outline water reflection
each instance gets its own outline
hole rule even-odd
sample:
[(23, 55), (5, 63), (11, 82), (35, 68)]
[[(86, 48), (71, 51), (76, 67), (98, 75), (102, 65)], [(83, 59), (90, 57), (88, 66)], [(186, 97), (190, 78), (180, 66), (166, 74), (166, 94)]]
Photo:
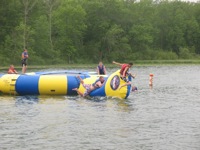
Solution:
[(114, 109), (116, 111), (127, 111), (125, 112), (131, 111), (133, 110), (131, 106), (132, 106), (131, 99), (123, 99), (108, 97), (94, 97), (90, 98), (92, 97), (86, 99), (78, 96), (76, 96), (76, 100), (78, 105), (79, 104), (83, 106), (89, 107), (93, 106), (91, 107), (97, 107), (103, 109)]
[(62, 104), (62, 106), (66, 107), (66, 108), (71, 106), (72, 107), (77, 107), (78, 105), (88, 107), (96, 107), (104, 109), (113, 109), (116, 111), (122, 111), (126, 112), (133, 111), (132, 104), (133, 101), (132, 98), (128, 99), (121, 99), (113, 97), (88, 97), (87, 99), (79, 96), (51, 96), (47, 95), (46, 97), (45, 95), (41, 96), (28, 95), (24, 96), (13, 96), (12, 99), (13, 100), (15, 101), (15, 106), (18, 107), (26, 107), (30, 109), (30, 107), (40, 107), (37, 109), (41, 109), (41, 105), (43, 104), (56, 105)]
[(39, 102), (39, 100), (38, 96), (33, 96), (27, 95), (25, 96), (16, 96), (15, 99), (16, 104), (15, 102), (16, 105), (29, 104), (34, 104)]
[[(55, 96), (51, 95), (53, 96), (49, 95), (27, 95), (25, 96), (15, 96), (13, 97), (15, 101), (16, 105), (29, 104), (38, 104), (36, 103), (40, 104), (55, 103), (59, 101), (63, 101), (67, 99), (66, 98), (65, 96)], [(76, 97), (70, 97), (68, 98), (73, 99), (74, 99), (75, 101)]]

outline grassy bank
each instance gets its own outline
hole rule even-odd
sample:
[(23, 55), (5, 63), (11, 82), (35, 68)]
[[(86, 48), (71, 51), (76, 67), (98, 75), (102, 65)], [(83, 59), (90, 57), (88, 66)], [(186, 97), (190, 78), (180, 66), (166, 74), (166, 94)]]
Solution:
[(145, 65), (164, 65), (162, 64), (166, 65), (170, 65), (174, 64), (176, 65), (177, 63), (177, 65), (192, 64), (200, 64), (200, 59), (196, 59), (192, 60), (139, 60), (135, 61), (136, 64)]
[[(134, 66), (145, 66), (162, 65), (200, 65), (200, 60), (139, 60), (135, 61), (131, 61), (134, 63)], [(66, 64), (48, 65), (33, 65), (29, 64), (28, 67), (28, 69), (48, 69), (55, 68), (64, 69), (68, 69), (87, 68), (94, 68), (99, 64), (97, 63), (95, 64)], [(111, 63), (105, 63), (105, 66), (109, 68), (114, 68), (117, 66)], [(7, 70), (9, 68), (9, 64), (8, 66), (0, 66), (0, 70)], [(21, 66), (16, 66), (15, 64), (15, 68), (18, 70), (22, 69), (21, 68)]]

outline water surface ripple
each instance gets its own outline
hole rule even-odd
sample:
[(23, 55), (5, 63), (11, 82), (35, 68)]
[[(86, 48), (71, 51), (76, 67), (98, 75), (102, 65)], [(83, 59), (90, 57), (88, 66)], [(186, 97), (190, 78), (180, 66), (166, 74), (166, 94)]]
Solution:
[[(83, 99), (77, 96), (0, 96), (0, 149), (5, 150), (36, 150), (40, 149), (47, 150), (101, 150), (182, 150), (200, 150), (200, 92), (200, 66), (154, 66), (152, 67), (135, 67), (131, 70), (137, 74), (137, 78), (132, 83), (138, 87), (138, 92), (131, 93), (128, 99), (102, 98)], [(149, 77), (149, 73), (154, 73), (154, 84), (152, 89), (148, 84)], [(117, 69), (108, 69), (109, 74)]]

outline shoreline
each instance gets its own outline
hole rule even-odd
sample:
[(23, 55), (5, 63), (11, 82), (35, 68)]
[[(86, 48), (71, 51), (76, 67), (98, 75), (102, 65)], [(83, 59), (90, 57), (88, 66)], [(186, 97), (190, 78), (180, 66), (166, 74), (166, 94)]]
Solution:
[[(153, 61), (145, 60), (140, 60), (136, 61), (132, 61), (135, 63), (132, 65), (136, 66), (140, 66), (138, 67), (145, 66), (170, 66), (181, 65), (179, 66), (186, 65), (200, 65), (200, 60), (161, 60), (151, 60)], [(54, 68), (67, 69), (71, 69), (76, 68), (74, 69), (85, 68), (96, 68), (98, 64), (99, 63), (93, 64), (95, 63), (77, 64), (65, 64), (47, 65), (31, 65), (31, 63), (29, 63), (27, 69), (49, 69)], [(117, 66), (111, 63), (104, 63), (104, 65), (108, 68), (114, 68)], [(8, 66), (0, 66), (0, 70), (7, 70), (9, 68), (9, 64)], [(15, 69), (20, 69), (23, 68), (19, 65), (17, 65), (13, 64), (15, 65)]]

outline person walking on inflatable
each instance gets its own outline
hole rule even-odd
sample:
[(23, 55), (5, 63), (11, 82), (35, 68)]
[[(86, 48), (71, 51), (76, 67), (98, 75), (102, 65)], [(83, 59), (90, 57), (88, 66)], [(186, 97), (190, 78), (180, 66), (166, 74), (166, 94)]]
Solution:
[(27, 65), (27, 60), (29, 56), (28, 57), (28, 53), (27, 49), (24, 49), (23, 53), (22, 54), (22, 74), (25, 74), (26, 73)]

